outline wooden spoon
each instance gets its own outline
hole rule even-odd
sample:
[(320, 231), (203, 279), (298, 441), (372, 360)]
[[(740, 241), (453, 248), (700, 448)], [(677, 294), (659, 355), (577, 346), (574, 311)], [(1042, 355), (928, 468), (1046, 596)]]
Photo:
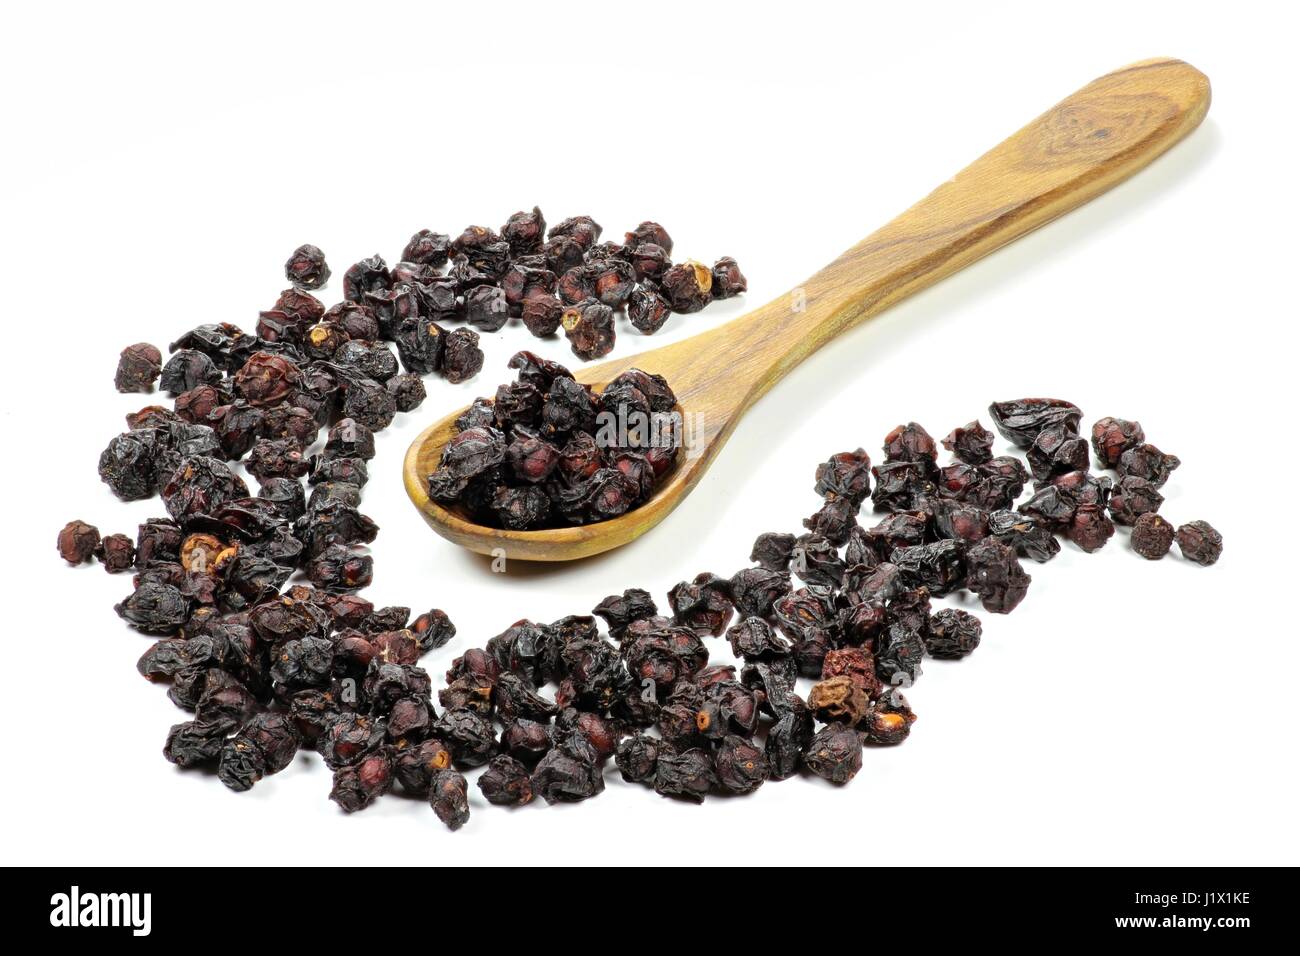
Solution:
[(479, 553), (539, 561), (565, 561), (593, 555), (630, 542), (664, 519), (698, 483), (746, 410), (797, 364), (836, 335), (1098, 195), (1144, 167), (1200, 124), (1210, 104), (1210, 84), (1202, 73), (1178, 59), (1154, 59), (1136, 63), (1093, 81), (1023, 128), (786, 295), (724, 325), (665, 347), (581, 369), (577, 380), (599, 387), (630, 367), (665, 376), (678, 397), (680, 408), (695, 426), (690, 454), (684, 453), (647, 502), (618, 518), (584, 526), (532, 531), (512, 531), (478, 525), (429, 499), (425, 479), (437, 467), (443, 446), (453, 434), (457, 411), (428, 428), (410, 446), (403, 469), (408, 495), (434, 530), (454, 542)]

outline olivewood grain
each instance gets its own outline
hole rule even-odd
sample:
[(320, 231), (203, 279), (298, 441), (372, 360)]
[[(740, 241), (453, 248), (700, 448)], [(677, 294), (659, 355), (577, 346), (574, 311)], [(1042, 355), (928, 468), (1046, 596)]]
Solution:
[(410, 446), (403, 470), (408, 495), (435, 531), (458, 544), (484, 554), (501, 553), (510, 558), (561, 562), (592, 555), (632, 541), (664, 519), (700, 480), (746, 410), (796, 365), (836, 335), (1104, 192), (1142, 168), (1186, 136), (1203, 120), (1210, 103), (1210, 82), (1200, 71), (1177, 59), (1154, 59), (1133, 64), (1093, 81), (1024, 127), (790, 292), (718, 328), (656, 350), (582, 369), (576, 377), (583, 382), (600, 385), (630, 367), (665, 375), (694, 424), (697, 455), (683, 457), (646, 504), (616, 519), (581, 527), (522, 532), (490, 528), (468, 522), (429, 499), (424, 479), (434, 470), (458, 412), (430, 426)]

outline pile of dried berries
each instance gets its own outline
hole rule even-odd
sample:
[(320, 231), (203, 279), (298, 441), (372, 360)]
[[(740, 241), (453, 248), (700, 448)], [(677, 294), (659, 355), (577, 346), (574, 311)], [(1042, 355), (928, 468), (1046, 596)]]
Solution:
[(477, 523), (519, 530), (592, 523), (616, 517), (648, 500), (658, 482), (672, 467), (681, 444), (681, 420), (674, 395), (664, 378), (633, 369), (619, 375), (599, 393), (575, 381), (569, 369), (529, 352), (517, 352), (508, 365), (518, 370), (517, 381), (499, 387), (494, 398), (479, 398), (456, 421), (457, 434), (446, 444), (437, 469), (427, 479), (431, 499), (458, 506)]
[[(169, 697), (196, 716), (171, 728), (163, 753), (181, 766), (209, 765), (237, 792), (286, 767), (300, 748), (314, 748), (335, 774), (331, 798), (352, 813), (394, 788), (425, 799), (445, 826), (457, 830), (470, 815), (466, 769), (483, 767), (477, 789), (493, 805), (582, 801), (603, 792), (605, 765), (663, 795), (698, 802), (713, 794), (742, 794), (803, 772), (843, 785), (861, 769), (864, 747), (902, 743), (917, 718), (901, 692), (921, 675), (923, 658), (960, 659), (979, 647), (982, 622), (961, 607), (932, 608), (932, 600), (968, 589), (990, 613), (1009, 613), (1025, 598), (1031, 580), (1019, 559), (1047, 562), (1060, 551), (1059, 533), (1087, 552), (1101, 548), (1120, 525), (1133, 525), (1132, 545), (1143, 557), (1160, 558), (1176, 539), (1187, 560), (1212, 565), (1222, 552), (1222, 537), (1202, 520), (1175, 528), (1158, 515), (1162, 486), (1179, 461), (1147, 443), (1139, 424), (1106, 417), (1091, 430), (1097, 459), (1121, 477), (1093, 474), (1077, 406), (1045, 398), (993, 404), (993, 423), (1028, 459), (992, 455), (993, 435), (977, 421), (953, 430), (942, 442), (955, 460), (940, 466), (935, 440), (915, 422), (891, 430), (878, 466), (861, 449), (834, 455), (815, 470), (820, 509), (804, 521), (805, 534), (760, 534), (747, 567), (726, 578), (705, 572), (670, 589), (663, 614), (648, 592), (633, 588), (604, 599), (590, 612), (541, 625), (524, 619), (453, 661), (434, 706), (431, 677), (416, 661), (455, 633), (445, 613), (375, 607), (351, 592), (370, 581), (370, 559), (354, 547), (374, 539), (376, 527), (356, 510), (373, 446), (372, 430), (349, 412), (345, 387), (315, 406), (279, 351), (190, 335), (184, 347), (232, 376), (229, 383), (188, 357), (170, 375), (218, 395), (130, 416), (132, 429), (105, 449), (100, 474), (125, 498), (161, 493), (170, 516), (142, 524), (135, 541), (74, 520), (58, 534), (59, 554), (76, 564), (97, 555), (109, 570), (136, 569), (135, 590), (116, 609), (134, 628), (161, 637), (138, 662), (142, 675), (170, 682)], [(559, 366), (521, 352), (511, 362), (520, 379), (467, 411), (454, 451), (430, 482), (464, 504), (491, 496), (493, 514), (512, 521), (511, 489), (543, 488), (556, 469), (644, 477), (655, 470), (648, 452), (602, 451), (587, 423), (598, 409), (667, 411), (674, 403), (664, 382), (632, 371), (595, 397)], [(253, 498), (224, 461), (245, 454), (262, 490)], [(709, 639), (721, 637), (741, 664), (710, 664)], [(334, 419), (321, 452), (303, 453), (321, 422)], [(198, 424), (181, 411), (209, 405), (226, 410)], [(883, 517), (869, 529), (857, 522), (867, 499)], [(280, 593), (296, 569), (312, 581)], [(308, 501), (298, 479), (307, 473), (316, 488)], [(217, 405), (223, 387), (241, 398)], [(1031, 497), (1016, 505), (1032, 476)]]
[[(170, 699), (195, 717), (171, 728), (163, 752), (180, 766), (210, 765), (228, 787), (240, 791), (285, 768), (303, 746), (316, 746), (336, 774), (333, 798), (350, 811), (366, 805), (391, 782), (391, 762), (370, 760), (374, 733), (400, 750), (432, 721), (431, 682), (415, 661), (456, 633), (448, 615), (436, 608), (412, 618), (409, 607), (377, 608), (354, 592), (372, 581), (372, 559), (363, 547), (374, 541), (379, 528), (358, 510), (376, 432), (426, 397), (420, 374), (437, 369), (453, 380), (477, 371), (483, 361), (471, 329), (429, 338), (422, 365), (404, 351), (414, 338), (397, 341), (409, 373), (399, 374), (398, 359), (380, 339), (379, 322), (396, 322), (382, 307), (345, 302), (329, 310), (304, 291), (288, 290), (250, 336), (231, 325), (199, 325), (176, 342), (165, 366), (158, 349), (143, 343), (123, 350), (115, 381), (122, 391), (149, 391), (158, 378), (175, 407), (152, 405), (127, 416), (128, 430), (112, 440), (100, 456), (99, 475), (122, 500), (160, 496), (168, 514), (141, 524), (134, 539), (73, 521), (58, 534), (58, 551), (71, 564), (97, 557), (111, 573), (134, 569), (133, 590), (115, 609), (136, 630), (160, 638), (138, 662), (147, 679), (170, 682)], [(317, 288), (329, 274), (318, 249), (302, 247), (286, 267), (298, 287)], [(240, 460), (259, 486), (255, 496), (230, 463)], [(310, 582), (289, 584), (295, 572)]]
[[(673, 241), (662, 225), (647, 220), (625, 235), (623, 243), (599, 241), (603, 228), (588, 215), (569, 218), (548, 229), (540, 209), (512, 214), (500, 230), (470, 225), (457, 238), (423, 229), (411, 237), (394, 268), (377, 255), (352, 265), (344, 274), (344, 294), (350, 315), (317, 315), (306, 335), (323, 358), (350, 338), (394, 340), (408, 371), (437, 372), (450, 360), (455, 381), (468, 377), (446, 347), (456, 345), (439, 323), (464, 320), (482, 332), (497, 332), (515, 317), (535, 336), (548, 337), (562, 329), (575, 355), (587, 361), (608, 354), (616, 344), (615, 314), (624, 308), (631, 325), (645, 335), (659, 331), (672, 313), (696, 313), (712, 301), (745, 293), (748, 282), (733, 258), (723, 256), (711, 268), (693, 260), (672, 263)], [(285, 274), (299, 291), (319, 289), (331, 275), (322, 251), (304, 244), (286, 262)], [(359, 310), (375, 320), (378, 327), (358, 336), (351, 313)]]

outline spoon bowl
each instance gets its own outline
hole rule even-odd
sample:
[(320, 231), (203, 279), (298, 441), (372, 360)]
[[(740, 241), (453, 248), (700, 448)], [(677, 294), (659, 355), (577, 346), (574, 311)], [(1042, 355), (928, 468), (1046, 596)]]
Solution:
[(672, 471), (662, 477), (649, 501), (616, 518), (584, 526), (522, 531), (483, 526), (429, 498), (427, 482), (454, 430), (460, 410), (429, 426), (410, 446), (404, 464), (404, 483), (412, 501), (433, 530), (457, 544), (482, 554), (534, 561), (566, 561), (591, 556), (631, 542), (663, 520), (699, 482), (747, 409), (797, 364), (836, 335), (1110, 189), (1151, 162), (1191, 132), (1205, 116), (1210, 102), (1210, 82), (1201, 72), (1179, 60), (1153, 58), (1099, 77), (1043, 114), (787, 294), (739, 318), (691, 338), (634, 356), (608, 361), (576, 372), (577, 381), (599, 388), (632, 367), (664, 376), (676, 395), (685, 423), (685, 444)]

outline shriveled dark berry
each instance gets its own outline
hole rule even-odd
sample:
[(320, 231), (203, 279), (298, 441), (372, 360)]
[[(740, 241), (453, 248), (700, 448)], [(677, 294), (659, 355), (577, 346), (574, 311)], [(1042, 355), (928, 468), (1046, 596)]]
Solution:
[(330, 277), (331, 271), (326, 261), (324, 252), (314, 245), (305, 244), (295, 249), (285, 264), (286, 277), (296, 289), (313, 290), (322, 288)]
[(532, 335), (539, 337), (546, 337), (554, 334), (559, 327), (564, 310), (564, 304), (554, 295), (544, 292), (539, 292), (525, 297), (521, 306), (520, 319)]
[(354, 370), (363, 377), (385, 382), (397, 374), (399, 366), (397, 357), (385, 343), (360, 340), (350, 340), (340, 345), (333, 357), (333, 364)]
[(477, 781), (477, 785), (489, 803), (501, 806), (520, 806), (531, 801), (533, 797), (530, 774), (527, 768), (515, 758), (502, 754), (493, 758)]
[(90, 559), (99, 547), (101, 539), (98, 529), (80, 519), (69, 522), (59, 533), (57, 539), (57, 548), (61, 557), (70, 564), (80, 564)]
[(807, 704), (818, 719), (826, 723), (838, 721), (853, 727), (865, 721), (869, 708), (869, 700), (861, 687), (848, 676), (835, 676), (820, 681), (809, 690)]
[(123, 534), (111, 534), (104, 537), (95, 553), (103, 565), (106, 571), (110, 573), (121, 573), (134, 567), (136, 556), (136, 549), (135, 544), (131, 538)]
[(458, 328), (446, 334), (446, 339), (441, 361), (440, 373), (452, 383), (459, 383), (475, 376), (483, 368), (484, 354), (479, 345), (479, 334), (472, 329)]
[(1217, 562), (1222, 552), (1223, 543), (1221, 534), (1205, 521), (1197, 520), (1178, 526), (1176, 537), (1181, 553), (1185, 558), (1198, 564), (1208, 566)]
[(1141, 426), (1138, 422), (1110, 417), (1100, 419), (1092, 426), (1091, 433), (1092, 446), (1098, 460), (1104, 468), (1116, 468), (1124, 452), (1145, 442), (1145, 435)]
[(652, 243), (662, 248), (670, 256), (673, 248), (673, 241), (665, 228), (657, 222), (649, 221), (644, 221), (625, 234), (624, 247), (632, 248), (645, 243)]
[(1116, 468), (1121, 476), (1130, 476), (1142, 478), (1150, 482), (1154, 487), (1159, 488), (1168, 480), (1169, 474), (1181, 464), (1180, 459), (1173, 455), (1168, 455), (1149, 443), (1133, 445), (1121, 454)]
[(577, 802), (599, 795), (604, 789), (605, 784), (598, 754), (590, 744), (579, 736), (571, 736), (550, 749), (539, 761), (531, 779), (532, 791), (549, 804), (559, 802)]
[(485, 332), (497, 332), (506, 325), (510, 316), (509, 308), (504, 291), (497, 286), (483, 285), (471, 289), (465, 296), (465, 319), (478, 329)]
[[(353, 264), (346, 270), (343, 280), (343, 297), (350, 302), (365, 302), (367, 294), (387, 290), (391, 280), (387, 265), (381, 256), (376, 255)], [(409, 256), (404, 255), (404, 258), (417, 262)]]
[(641, 286), (632, 292), (627, 305), (628, 317), (631, 324), (640, 332), (647, 335), (654, 334), (667, 322), (673, 311), (669, 302), (656, 287)]
[(420, 376), (408, 373), (400, 373), (388, 380), (386, 386), (393, 398), (398, 412), (407, 413), (414, 411), (420, 407), (427, 396), (427, 391), (423, 381)]
[(1169, 551), (1175, 537), (1175, 530), (1173, 525), (1152, 510), (1139, 516), (1134, 523), (1130, 540), (1131, 548), (1141, 556), (1149, 560), (1156, 560), (1165, 556)]
[(843, 723), (830, 723), (812, 737), (804, 755), (804, 765), (813, 773), (832, 783), (842, 785), (850, 781), (862, 767), (862, 741), (859, 733)]
[(403, 250), (401, 260), (436, 267), (444, 266), (447, 262), (451, 242), (449, 236), (423, 229), (413, 235)]
[(402, 747), (395, 758), (393, 768), (395, 777), (405, 791), (413, 795), (428, 796), (434, 775), (440, 771), (450, 768), (452, 759), (451, 750), (436, 737), (428, 737), (420, 742)]
[(730, 257), (722, 257), (716, 261), (712, 269), (712, 280), (711, 291), (713, 299), (725, 299), (747, 292), (747, 279), (741, 271), (735, 259)]
[(500, 231), (501, 237), (509, 243), (511, 253), (516, 257), (540, 252), (545, 238), (546, 222), (540, 209), (534, 206), (531, 212), (522, 211), (512, 214)]
[(662, 739), (641, 733), (626, 737), (619, 743), (615, 757), (615, 763), (626, 782), (652, 785), (657, 769), (658, 756), (661, 749), (667, 746)]
[(453, 769), (443, 769), (432, 775), (429, 792), (430, 805), (438, 818), (449, 830), (456, 831), (468, 822), (470, 815), (468, 800), (468, 783), (460, 773)]
[(661, 284), (661, 291), (675, 313), (693, 313), (699, 311), (709, 304), (713, 297), (713, 273), (709, 267), (692, 259), (673, 266), (665, 271)]
[(251, 356), (233, 377), (233, 385), (238, 394), (254, 407), (263, 407), (281, 403), (300, 382), (301, 374), (297, 365), (286, 357), (268, 352), (258, 352)]
[(992, 459), (992, 450), (993, 434), (983, 427), (980, 421), (976, 420), (954, 429), (942, 441), (943, 447), (951, 452), (957, 460), (970, 465), (979, 465)]
[(769, 779), (780, 780), (787, 779), (795, 774), (803, 763), (804, 756), (814, 737), (814, 722), (811, 714), (797, 696), (791, 695), (787, 706), (780, 710), (776, 721), (769, 729), (765, 745)]
[(625, 590), (621, 595), (612, 595), (602, 600), (590, 613), (604, 619), (614, 637), (619, 637), (627, 627), (635, 621), (645, 618), (652, 618), (659, 613), (652, 596), (645, 590), (633, 588)]
[(1051, 560), (1060, 550), (1060, 545), (1053, 534), (1051, 528), (1030, 515), (1003, 509), (988, 513), (989, 534), (1015, 549), (1018, 554), (1041, 563)]
[(937, 449), (934, 440), (924, 428), (915, 422), (895, 427), (886, 437), (883, 446), (886, 461), (931, 462), (936, 461)]
[(585, 300), (566, 309), (561, 316), (561, 323), (573, 353), (584, 360), (591, 360), (608, 354), (614, 348), (615, 334), (612, 308), (595, 300)]
[(988, 410), (998, 431), (1009, 441), (1022, 448), (1029, 448), (1041, 431), (1052, 426), (1063, 425), (1068, 430), (1076, 433), (1082, 416), (1081, 410), (1071, 403), (1059, 399), (1039, 398), (1028, 398), (1018, 400), (993, 403)]
[(769, 532), (762, 534), (756, 539), (749, 558), (757, 562), (760, 566), (769, 570), (784, 571), (788, 569), (796, 538), (793, 534)]
[(934, 543), (895, 549), (890, 556), (890, 562), (899, 568), (904, 580), (909, 587), (924, 587), (933, 595), (941, 597), (964, 585), (966, 576), (965, 550), (959, 541), (949, 538)]
[(1157, 512), (1165, 499), (1154, 484), (1144, 478), (1133, 476), (1123, 476), (1115, 486), (1108, 500), (1108, 509), (1110, 516), (1115, 523), (1123, 525), (1133, 525), (1144, 514)]
[(991, 537), (971, 546), (966, 555), (968, 589), (978, 595), (985, 610), (994, 613), (1008, 613), (1015, 608), (1026, 595), (1031, 578), (1022, 568), (1014, 551), (1008, 546)]
[(547, 234), (548, 238), (561, 237), (567, 237), (576, 242), (583, 251), (591, 248), (599, 239), (603, 228), (590, 217), (585, 215), (568, 218), (551, 227)]
[(874, 745), (890, 746), (899, 744), (909, 736), (912, 723), (917, 719), (903, 694), (895, 689), (884, 693), (873, 705), (863, 727), (865, 741)]
[(660, 281), (665, 271), (672, 265), (669, 253), (661, 246), (655, 243), (648, 242), (629, 247), (628, 259), (639, 282), (646, 283), (654, 283)]
[(636, 285), (636, 276), (631, 265), (623, 259), (614, 258), (592, 265), (592, 294), (601, 303), (614, 309), (622, 308), (628, 301)]
[(1102, 506), (1094, 504), (1080, 505), (1075, 511), (1066, 532), (1067, 536), (1085, 552), (1093, 552), (1102, 548), (1115, 532), (1115, 525)]
[(944, 608), (933, 615), (923, 636), (927, 651), (932, 657), (940, 659), (956, 659), (968, 655), (979, 645), (982, 632), (982, 624), (976, 616), (960, 609)]
[(892, 686), (912, 686), (921, 675), (922, 663), (926, 650), (923, 638), (924, 628), (912, 626), (903, 622), (889, 624), (886, 631), (877, 637), (874, 658), (877, 676), (885, 684)]
[(653, 787), (659, 795), (679, 798), (698, 803), (702, 802), (718, 783), (712, 759), (706, 750), (695, 748), (689, 748), (681, 751), (665, 746), (660, 749), (656, 763)]
[(115, 376), (115, 387), (119, 392), (128, 393), (136, 392), (145, 393), (152, 391), (155, 381), (159, 378), (162, 369), (160, 349), (148, 343), (137, 343), (122, 349)]
[(1039, 481), (1047, 481), (1057, 476), (1077, 471), (1086, 471), (1089, 465), (1088, 443), (1065, 424), (1059, 424), (1045, 428), (1037, 434), (1031, 446), (1027, 449), (1026, 456), (1032, 476)]
[(718, 785), (723, 792), (733, 794), (746, 794), (754, 792), (766, 781), (768, 773), (767, 757), (761, 745), (746, 737), (735, 734), (727, 734), (717, 746), (714, 756), (714, 767)]

